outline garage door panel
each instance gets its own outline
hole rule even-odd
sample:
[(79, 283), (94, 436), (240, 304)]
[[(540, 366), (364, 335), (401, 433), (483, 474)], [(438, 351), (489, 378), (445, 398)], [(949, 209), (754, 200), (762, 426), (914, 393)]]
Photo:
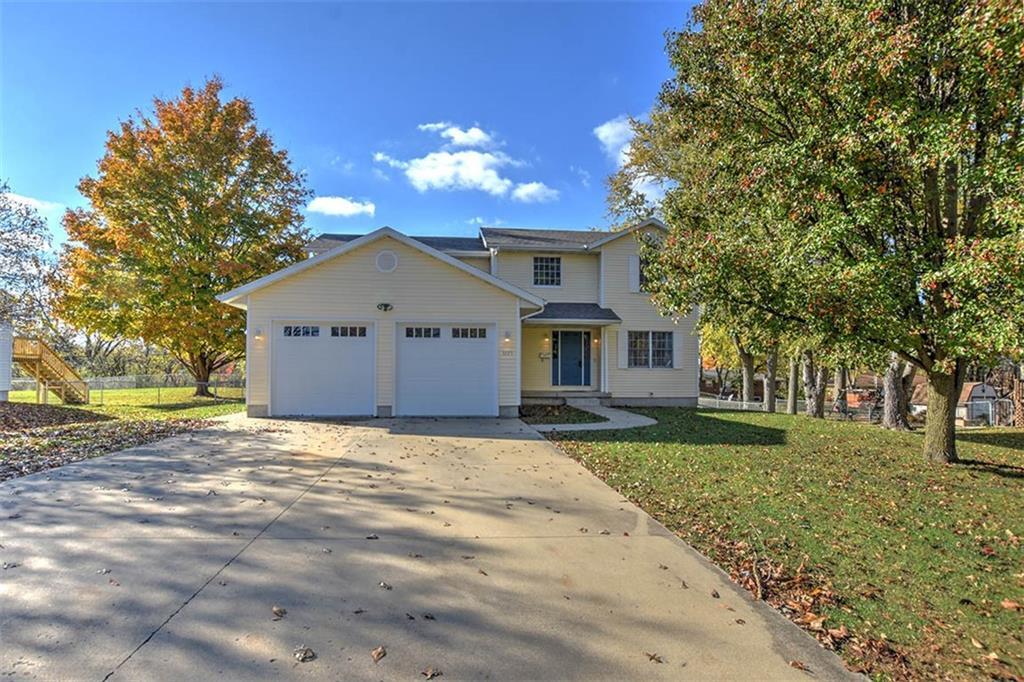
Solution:
[(412, 416), (494, 416), (498, 414), (497, 395), (497, 358), (496, 327), (484, 324), (462, 325), (428, 324), (398, 324), (396, 375), (396, 414)]
[(375, 349), (373, 324), (363, 322), (325, 321), (319, 322), (299, 321), (275, 324), (272, 345), (271, 411), (274, 416), (361, 416), (374, 414)]

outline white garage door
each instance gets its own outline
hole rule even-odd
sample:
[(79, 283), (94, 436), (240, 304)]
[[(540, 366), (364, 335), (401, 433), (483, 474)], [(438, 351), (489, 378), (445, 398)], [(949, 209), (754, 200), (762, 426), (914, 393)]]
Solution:
[(331, 322), (298, 321), (278, 323), (274, 326), (271, 350), (273, 368), (271, 382), (271, 414), (275, 416), (301, 415), (320, 416), (357, 416), (374, 414), (374, 389), (375, 355), (374, 330), (372, 323), (335, 321)]
[(429, 323), (397, 324), (396, 399), (396, 415), (427, 416), (497, 416), (498, 410), (496, 326), (483, 324), (461, 325)]

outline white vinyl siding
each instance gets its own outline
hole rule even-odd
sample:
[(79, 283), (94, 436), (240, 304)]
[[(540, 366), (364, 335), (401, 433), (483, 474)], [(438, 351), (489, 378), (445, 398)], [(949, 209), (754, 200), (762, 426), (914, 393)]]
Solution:
[[(377, 348), (376, 404), (392, 406), (394, 402), (394, 357), (395, 323), (414, 322), (419, 326), (450, 324), (465, 326), (497, 326), (495, 332), (498, 361), (499, 406), (519, 405), (517, 338), (519, 333), (518, 298), (430, 256), (390, 238), (383, 238), (257, 291), (248, 297), (248, 401), (250, 405), (267, 405), (269, 400), (268, 373), (268, 348), (275, 340), (268, 335), (274, 320), (366, 320), (374, 323)], [(393, 273), (381, 273), (376, 269), (375, 254), (384, 249), (397, 253), (399, 265)], [(378, 303), (390, 303), (394, 308), (386, 313), (377, 309)], [(322, 328), (320, 334), (329, 336), (329, 331)]]
[[(697, 318), (695, 310), (677, 321), (660, 315), (651, 303), (648, 295), (640, 292), (640, 260), (635, 236), (624, 236), (602, 247), (604, 262), (603, 275), (604, 305), (617, 313), (622, 320), (621, 324), (610, 328), (606, 336), (608, 347), (604, 349), (609, 358), (607, 385), (614, 398), (673, 398), (696, 397), (698, 392), (698, 338), (694, 331)], [(629, 331), (648, 332), (671, 332), (671, 369), (660, 367), (629, 367)], [(662, 351), (660, 358), (663, 363), (668, 353)], [(660, 345), (665, 346), (666, 337), (661, 337)]]
[[(500, 251), (497, 256), (497, 276), (510, 283), (548, 301), (598, 303), (599, 258), (597, 254), (551, 253), (537, 252), (504, 252)], [(534, 286), (534, 256), (552, 256), (561, 258), (561, 284), (557, 287)]]

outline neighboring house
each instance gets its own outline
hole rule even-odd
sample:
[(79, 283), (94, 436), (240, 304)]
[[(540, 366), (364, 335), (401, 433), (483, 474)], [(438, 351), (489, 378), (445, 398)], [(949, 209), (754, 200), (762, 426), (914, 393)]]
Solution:
[[(956, 419), (962, 424), (980, 419), (984, 419), (992, 423), (998, 422), (996, 405), (998, 398), (998, 392), (992, 385), (982, 382), (964, 382), (956, 405)], [(921, 414), (927, 411), (928, 392), (927, 383), (923, 380), (916, 384), (913, 391), (910, 405), (912, 414)]]
[(11, 324), (4, 319), (0, 319), (0, 402), (6, 402), (9, 397), (9, 393), (11, 389), (12, 369), (12, 364), (13, 330)]
[(960, 393), (956, 410), (956, 418), (965, 423), (980, 419), (984, 419), (991, 423), (995, 423), (995, 405), (998, 395), (996, 389), (991, 385), (981, 382), (965, 382)]
[(523, 401), (560, 399), (569, 396), (594, 397), (615, 405), (695, 405), (698, 392), (699, 358), (695, 313), (676, 320), (661, 316), (642, 290), (637, 234), (662, 235), (665, 226), (653, 220), (621, 232), (483, 228), (477, 238), (411, 237), (386, 226), (366, 235), (322, 235), (309, 245), (310, 258), (219, 296), (220, 301), (247, 310), (247, 406), (251, 416), (328, 415), (516, 416)]

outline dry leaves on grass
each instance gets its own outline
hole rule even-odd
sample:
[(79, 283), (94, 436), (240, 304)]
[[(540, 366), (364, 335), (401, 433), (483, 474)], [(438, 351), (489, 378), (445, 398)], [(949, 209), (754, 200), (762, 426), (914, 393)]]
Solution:
[(129, 448), (158, 441), (174, 435), (209, 426), (210, 421), (191, 419), (167, 420), (117, 420), (37, 428), (12, 432), (0, 432), (0, 481), (33, 473)]

